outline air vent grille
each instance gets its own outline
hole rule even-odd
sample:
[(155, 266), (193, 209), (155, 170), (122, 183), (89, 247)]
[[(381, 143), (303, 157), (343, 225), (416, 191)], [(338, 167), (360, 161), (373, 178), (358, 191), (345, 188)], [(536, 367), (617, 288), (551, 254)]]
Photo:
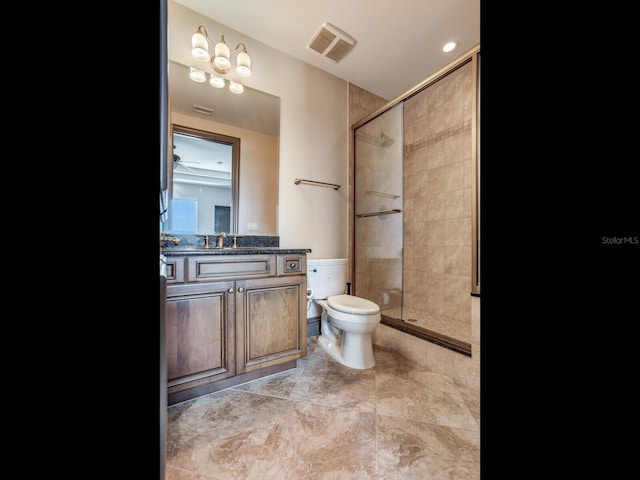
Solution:
[(315, 33), (307, 45), (308, 49), (337, 63), (346, 56), (356, 43), (355, 39), (336, 27), (326, 22), (321, 25), (321, 27)]
[(194, 112), (210, 116), (213, 114), (214, 110), (209, 108), (196, 105), (192, 105), (192, 109)]

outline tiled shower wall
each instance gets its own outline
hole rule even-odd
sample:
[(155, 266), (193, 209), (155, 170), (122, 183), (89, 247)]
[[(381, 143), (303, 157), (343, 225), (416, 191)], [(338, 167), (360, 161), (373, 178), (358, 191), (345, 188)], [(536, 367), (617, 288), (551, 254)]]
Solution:
[[(349, 125), (352, 125), (387, 104), (385, 99), (376, 95), (353, 84), (349, 84)], [(348, 173), (349, 177), (348, 186), (348, 197), (349, 209), (348, 216), (349, 220), (348, 231), (348, 238), (353, 240), (354, 236), (354, 178), (355, 174), (354, 165), (354, 142), (349, 142), (349, 158)], [(348, 278), (352, 281), (354, 275), (352, 269), (354, 254), (353, 242), (348, 242)], [(351, 130), (350, 136), (354, 134)]]
[(403, 307), (425, 313), (432, 325), (427, 328), (449, 334), (436, 326), (440, 324), (456, 326), (454, 337), (471, 342), (471, 248), (472, 244), (471, 195), (472, 172), (471, 167), (472, 145), (471, 126), (472, 104), (472, 64), (468, 63), (404, 102), (404, 255), (406, 260), (403, 272)]

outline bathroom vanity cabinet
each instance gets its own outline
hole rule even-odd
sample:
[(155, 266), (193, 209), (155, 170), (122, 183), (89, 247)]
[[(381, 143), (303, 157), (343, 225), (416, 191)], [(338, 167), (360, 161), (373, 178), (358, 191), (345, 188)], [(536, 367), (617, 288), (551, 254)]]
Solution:
[(224, 255), (184, 255), (172, 254), (167, 256), (167, 304), (166, 308), (168, 403), (172, 404), (295, 367), (297, 359), (306, 356), (306, 253), (274, 253), (270, 254)]

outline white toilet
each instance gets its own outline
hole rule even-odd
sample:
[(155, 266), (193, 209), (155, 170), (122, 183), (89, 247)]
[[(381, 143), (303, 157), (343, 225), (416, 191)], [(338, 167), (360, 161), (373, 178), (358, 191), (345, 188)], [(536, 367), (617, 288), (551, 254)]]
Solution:
[(348, 367), (358, 369), (366, 369), (374, 367), (375, 363), (373, 352), (371, 334), (381, 321), (380, 308), (376, 303), (353, 295), (346, 294), (347, 259), (307, 259), (308, 317), (313, 315), (313, 308), (316, 304), (321, 310), (320, 334), (318, 338), (318, 344), (337, 361)]

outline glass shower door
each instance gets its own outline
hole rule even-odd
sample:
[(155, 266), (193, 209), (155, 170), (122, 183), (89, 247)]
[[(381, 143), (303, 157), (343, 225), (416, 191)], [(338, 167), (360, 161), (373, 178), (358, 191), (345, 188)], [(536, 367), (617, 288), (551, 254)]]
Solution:
[(381, 323), (464, 354), (471, 356), (472, 326), (471, 293), (479, 292), (477, 232), (479, 227), (477, 201), (479, 147), (477, 133), (477, 59), (470, 56), (418, 90), (413, 91), (395, 105), (358, 125), (354, 130), (354, 282), (355, 294), (375, 302), (381, 307)]
[(379, 305), (383, 316), (401, 318), (402, 299), (403, 245), (403, 105), (400, 103), (355, 130), (354, 163), (354, 207), (355, 213), (354, 244), (354, 294), (372, 301)]

